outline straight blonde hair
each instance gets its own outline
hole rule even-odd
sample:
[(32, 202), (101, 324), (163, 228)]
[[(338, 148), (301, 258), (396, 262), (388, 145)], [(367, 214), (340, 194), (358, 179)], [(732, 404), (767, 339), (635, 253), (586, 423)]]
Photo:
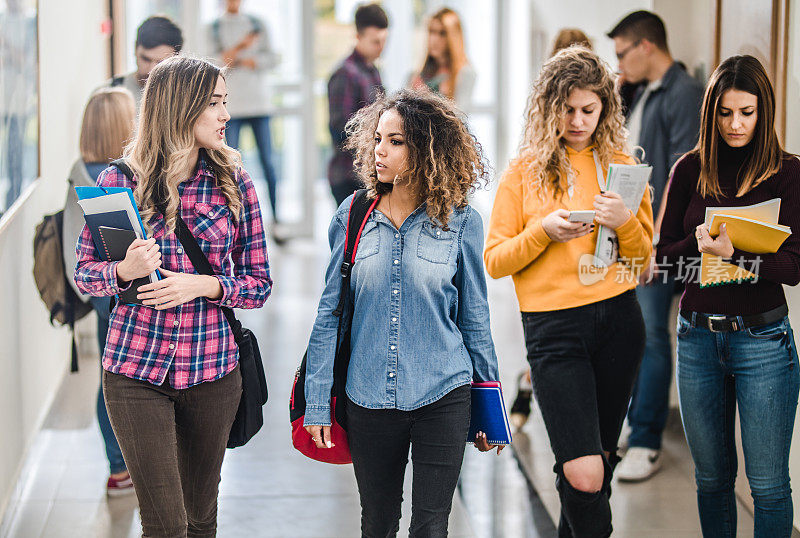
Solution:
[[(449, 98), (453, 99), (455, 95), (456, 84), (459, 73), (468, 63), (465, 48), (462, 28), (460, 19), (457, 13), (451, 9), (446, 7), (439, 10), (431, 16), (428, 26), (429, 32), (433, 20), (441, 23), (444, 29), (447, 45), (447, 66), (451, 72), (448, 79), (442, 82), (440, 89), (442, 94)], [(421, 77), (426, 80), (435, 76), (439, 68), (437, 61), (428, 53), (421, 71)]]
[(136, 110), (133, 96), (127, 89), (119, 87), (110, 87), (96, 90), (91, 96), (84, 111), (80, 134), (79, 144), (81, 159), (88, 163), (108, 163), (122, 156), (126, 144), (130, 141), (134, 134)]
[[(191, 178), (187, 174), (195, 146), (194, 127), (199, 117), (209, 106), (218, 78), (224, 74), (221, 69), (204, 60), (184, 57), (171, 57), (159, 63), (149, 75), (143, 94), (138, 132), (135, 138), (126, 150), (126, 159), (138, 179), (134, 194), (143, 221), (149, 228), (149, 219), (163, 211), (167, 230), (174, 231), (179, 203), (178, 184)], [(219, 150), (204, 150), (206, 164), (215, 176), (217, 187), (222, 191), (234, 222), (238, 223), (242, 208), (241, 193), (238, 185), (237, 170), (241, 163), (239, 153), (227, 146)]]

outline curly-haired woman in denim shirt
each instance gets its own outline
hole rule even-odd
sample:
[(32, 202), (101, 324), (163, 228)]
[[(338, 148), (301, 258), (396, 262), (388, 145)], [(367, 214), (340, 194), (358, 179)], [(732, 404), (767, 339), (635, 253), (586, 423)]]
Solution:
[[(351, 286), (355, 304), (347, 385), (348, 439), (362, 506), (362, 532), (364, 536), (390, 536), (398, 532), (405, 466), (411, 445), (413, 472), (411, 536), (446, 536), (452, 498), (460, 471), (470, 419), (470, 382), (498, 380), (497, 360), (490, 332), (485, 278), (482, 265), (483, 233), (482, 218), (468, 203), (467, 196), (488, 175), (481, 149), (452, 104), (440, 96), (404, 90), (389, 98), (383, 97), (357, 113), (348, 124), (349, 144), (356, 154), (356, 165), (372, 197), (382, 197), (364, 227), (352, 274)], [(350, 197), (338, 209), (328, 230), (332, 254), (309, 346), (307, 365), (305, 426), (320, 448), (330, 447), (330, 394), (338, 318), (332, 314), (338, 300), (346, 226)], [(492, 447), (480, 436), (475, 445), (484, 452)]]

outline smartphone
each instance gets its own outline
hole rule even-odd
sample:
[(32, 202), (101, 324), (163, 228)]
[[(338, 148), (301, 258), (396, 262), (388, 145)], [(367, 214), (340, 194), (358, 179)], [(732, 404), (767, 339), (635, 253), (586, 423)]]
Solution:
[(580, 210), (578, 211), (570, 211), (567, 221), (571, 222), (588, 223), (593, 223), (595, 216), (595, 210)]

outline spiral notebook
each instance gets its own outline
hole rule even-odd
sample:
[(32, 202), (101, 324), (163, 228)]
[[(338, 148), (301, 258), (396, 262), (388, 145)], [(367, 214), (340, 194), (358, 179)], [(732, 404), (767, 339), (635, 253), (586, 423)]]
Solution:
[(498, 445), (506, 445), (511, 443), (512, 439), (509, 422), (503, 399), (501, 386), (499, 382), (481, 382), (471, 384), (471, 419), (467, 442), (474, 442), (477, 433), (481, 431), (485, 433), (489, 444)]

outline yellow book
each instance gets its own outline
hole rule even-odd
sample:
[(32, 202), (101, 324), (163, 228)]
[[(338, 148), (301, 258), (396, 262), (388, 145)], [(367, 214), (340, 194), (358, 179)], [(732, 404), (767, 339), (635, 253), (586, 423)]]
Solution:
[[(724, 221), (734, 247), (757, 254), (774, 253), (791, 233), (791, 228), (777, 224), (781, 199), (776, 198), (771, 200), (750, 206), (732, 207), (706, 207), (706, 222), (709, 226), (712, 236), (718, 235), (720, 226)], [(755, 280), (757, 275), (736, 265), (724, 262), (721, 257), (705, 254), (701, 254), (701, 288), (711, 286)]]
[(775, 253), (792, 232), (790, 227), (778, 224), (773, 224), (739, 216), (724, 214), (717, 214), (712, 217), (709, 228), (712, 237), (718, 237), (722, 223), (726, 224), (727, 233), (735, 248), (748, 252), (756, 254)]

